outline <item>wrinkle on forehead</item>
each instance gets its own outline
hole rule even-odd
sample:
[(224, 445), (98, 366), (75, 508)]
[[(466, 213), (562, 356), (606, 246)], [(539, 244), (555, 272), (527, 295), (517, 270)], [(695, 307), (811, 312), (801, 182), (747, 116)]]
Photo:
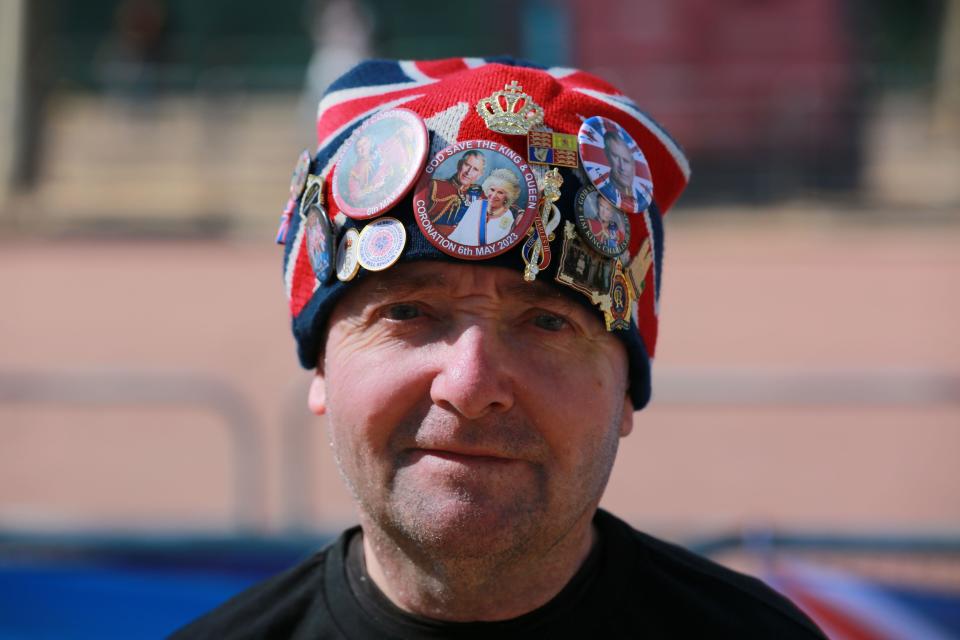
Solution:
[(500, 299), (517, 299), (533, 305), (547, 301), (576, 309), (580, 306), (554, 286), (541, 282), (525, 282), (520, 273), (501, 267), (454, 265), (443, 263), (420, 263), (407, 265), (380, 275), (369, 293), (370, 297), (389, 296), (393, 298), (400, 298), (417, 293), (443, 293), (456, 297), (467, 297), (477, 295), (488, 295)]

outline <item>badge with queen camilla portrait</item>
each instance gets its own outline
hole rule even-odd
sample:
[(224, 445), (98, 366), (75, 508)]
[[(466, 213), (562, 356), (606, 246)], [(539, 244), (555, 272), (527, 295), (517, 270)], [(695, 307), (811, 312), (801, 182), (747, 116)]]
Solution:
[(426, 166), (414, 194), (414, 217), (424, 236), (430, 243), (446, 254), (466, 260), (482, 260), (504, 253), (522, 241), (537, 215), (539, 189), (535, 175), (525, 159), (508, 146), (486, 140), (467, 140), (452, 145), (439, 152)]

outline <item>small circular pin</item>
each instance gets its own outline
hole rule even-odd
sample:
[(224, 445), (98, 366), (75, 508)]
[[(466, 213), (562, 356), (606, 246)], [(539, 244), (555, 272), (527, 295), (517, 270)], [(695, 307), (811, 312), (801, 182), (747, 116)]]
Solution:
[(359, 264), (366, 269), (372, 271), (379, 271), (389, 268), (400, 258), (406, 243), (406, 231), (402, 223), (394, 217), (382, 217), (368, 224), (359, 234), (357, 245), (357, 256)]
[(445, 148), (428, 162), (417, 185), (413, 200), (414, 217), (425, 238), (441, 251), (454, 257), (469, 260), (487, 259), (503, 253), (522, 241), (536, 219), (539, 190), (536, 177), (525, 159), (506, 145), (485, 140), (467, 140)]
[(290, 190), (290, 197), (296, 199), (300, 197), (306, 183), (311, 161), (311, 157), (309, 151), (303, 150), (299, 156), (291, 177)]
[(345, 215), (355, 219), (367, 219), (377, 216), (390, 208), (406, 195), (417, 179), (423, 167), (429, 144), (426, 126), (419, 114), (407, 109), (397, 108), (378, 113), (357, 128), (344, 145), (332, 175), (332, 197)]
[(343, 234), (339, 242), (336, 254), (336, 272), (338, 280), (346, 282), (352, 280), (358, 272), (359, 268), (358, 252), (359, 236), (359, 232), (354, 228), (347, 228)]
[(651, 204), (653, 196), (653, 185), (648, 163), (642, 151), (627, 131), (612, 119), (594, 115), (583, 122), (578, 133), (579, 150), (582, 164), (590, 180), (601, 195), (617, 208), (627, 213), (641, 213)]
[(329, 279), (333, 269), (334, 258), (333, 253), (333, 235), (331, 225), (326, 212), (318, 203), (314, 202), (308, 206), (305, 218), (304, 225), (308, 257), (316, 277), (321, 284), (325, 284)]
[(601, 197), (593, 186), (584, 186), (577, 192), (575, 200), (575, 219), (578, 232), (591, 248), (608, 257), (617, 257), (627, 249), (630, 238), (630, 223), (627, 215), (608, 200)]

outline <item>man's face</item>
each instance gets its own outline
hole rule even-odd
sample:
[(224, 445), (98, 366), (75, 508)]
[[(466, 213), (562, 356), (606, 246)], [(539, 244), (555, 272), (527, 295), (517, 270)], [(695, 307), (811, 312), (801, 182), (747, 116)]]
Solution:
[(545, 553), (577, 525), (587, 526), (605, 486), (620, 438), (632, 430), (632, 408), (627, 393), (627, 357), (622, 343), (605, 330), (598, 316), (545, 283), (525, 283), (517, 272), (496, 267), (421, 262), (398, 266), (356, 285), (336, 307), (330, 318), (324, 361), (311, 390), (311, 409), (327, 415), (331, 443), (342, 474), (359, 504), (363, 526), (376, 526), (409, 553), (452, 558), (510, 557), (538, 549)]
[(632, 191), (632, 185), (636, 172), (635, 161), (627, 145), (615, 138), (608, 141), (605, 150), (611, 169), (611, 178), (615, 186), (625, 195), (630, 195)]
[(472, 155), (465, 157), (457, 175), (457, 180), (461, 186), (469, 186), (476, 182), (483, 173), (484, 161), (480, 156)]

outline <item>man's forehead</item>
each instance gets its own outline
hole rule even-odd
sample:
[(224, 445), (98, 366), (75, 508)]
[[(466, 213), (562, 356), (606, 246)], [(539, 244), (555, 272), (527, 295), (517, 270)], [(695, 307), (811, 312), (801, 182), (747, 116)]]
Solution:
[(505, 301), (513, 300), (532, 304), (548, 302), (555, 304), (574, 306), (589, 311), (556, 287), (540, 281), (525, 282), (516, 271), (502, 267), (436, 262), (415, 262), (398, 265), (388, 271), (377, 274), (357, 288), (359, 294), (369, 303), (381, 299), (396, 299), (419, 294), (466, 296), (474, 294), (494, 294)]

